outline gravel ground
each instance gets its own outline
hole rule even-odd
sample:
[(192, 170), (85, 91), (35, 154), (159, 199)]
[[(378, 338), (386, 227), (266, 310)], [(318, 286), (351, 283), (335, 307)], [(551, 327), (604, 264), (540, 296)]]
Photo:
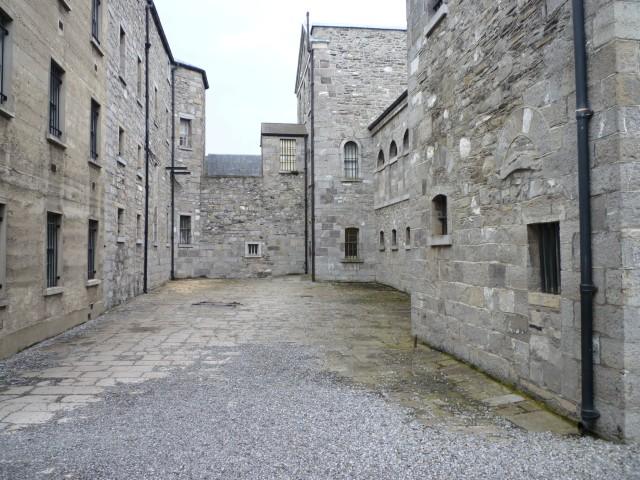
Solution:
[(175, 372), (169, 378), (114, 388), (99, 403), (66, 413), (60, 421), (0, 435), (0, 478), (13, 480), (41, 478), (106, 479), (513, 479), (640, 479), (640, 448), (618, 445), (589, 438), (571, 438), (527, 433), (514, 428), (495, 435), (473, 435), (423, 427), (409, 412), (358, 386), (322, 372), (319, 351), (285, 344), (279, 345), (211, 349), (229, 361), (216, 368), (200, 364)]

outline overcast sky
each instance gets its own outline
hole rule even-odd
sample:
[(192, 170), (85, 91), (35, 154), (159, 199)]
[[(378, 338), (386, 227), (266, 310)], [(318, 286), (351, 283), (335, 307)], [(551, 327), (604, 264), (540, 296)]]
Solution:
[(296, 122), (296, 101), (294, 90), (301, 27), (305, 20), (305, 13), (310, 10), (312, 22), (317, 24), (364, 25), (406, 27), (405, 0), (155, 0), (175, 58), (206, 69), (211, 87), (207, 96), (207, 153), (259, 153), (260, 122)]

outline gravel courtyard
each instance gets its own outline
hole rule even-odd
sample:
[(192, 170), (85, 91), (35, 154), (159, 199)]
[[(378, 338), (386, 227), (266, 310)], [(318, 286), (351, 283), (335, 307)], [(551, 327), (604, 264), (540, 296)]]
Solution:
[(640, 448), (576, 436), (575, 426), (548, 412), (539, 405), (445, 355), (418, 344), (416, 349), (410, 333), (410, 306), (408, 297), (391, 289), (375, 285), (313, 284), (300, 276), (280, 279), (235, 281), (200, 280), (173, 282), (146, 296), (138, 298), (85, 325), (0, 363), (0, 479), (564, 479), (640, 479)]

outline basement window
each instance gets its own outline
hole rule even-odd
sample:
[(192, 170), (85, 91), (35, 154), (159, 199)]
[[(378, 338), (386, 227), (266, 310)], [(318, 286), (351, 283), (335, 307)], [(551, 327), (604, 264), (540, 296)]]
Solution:
[(262, 257), (262, 247), (261, 243), (255, 242), (246, 242), (245, 245), (245, 258), (258, 258)]
[(531, 290), (554, 295), (559, 295), (561, 291), (560, 234), (560, 226), (559, 222), (533, 224), (528, 226), (529, 253), (529, 285)]

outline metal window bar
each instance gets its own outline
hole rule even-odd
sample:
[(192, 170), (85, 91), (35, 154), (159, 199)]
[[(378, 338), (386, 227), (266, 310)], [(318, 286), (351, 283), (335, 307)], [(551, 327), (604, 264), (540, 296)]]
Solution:
[(48, 213), (47, 218), (47, 287), (52, 288), (57, 286), (59, 281), (58, 270), (58, 246), (60, 222), (57, 214)]
[(9, 33), (3, 22), (0, 25), (0, 85), (0, 104), (5, 103), (8, 99), (8, 98), (5, 92), (5, 79), (6, 71), (5, 73), (6, 56), (5, 49), (6, 51), (5, 40)]
[(88, 279), (91, 280), (95, 279), (96, 275), (96, 250), (97, 240), (98, 222), (93, 220), (89, 220), (88, 233)]
[(191, 218), (187, 216), (180, 216), (180, 245), (191, 245)]
[(296, 165), (296, 139), (281, 139), (280, 172), (291, 172), (295, 171)]
[(560, 246), (559, 223), (553, 223), (541, 224), (538, 226), (539, 240), (540, 264), (541, 280), (541, 289), (543, 293), (560, 294), (560, 277), (561, 273), (560, 252)]
[(97, 160), (99, 156), (98, 151), (98, 136), (99, 114), (99, 105), (94, 101), (92, 101), (91, 106), (91, 115), (90, 138), (90, 155), (92, 160)]
[(358, 147), (354, 142), (350, 142), (345, 145), (344, 155), (345, 155), (344, 163), (345, 169), (345, 177), (348, 179), (357, 179), (359, 176), (358, 153)]
[(257, 244), (248, 244), (248, 255), (251, 256), (258, 256), (259, 254), (259, 245)]
[(62, 80), (63, 72), (59, 66), (52, 62), (51, 67), (50, 92), (50, 111), (49, 132), (56, 137), (61, 137), (62, 133), (61, 128), (61, 100)]
[(101, 0), (92, 0), (92, 35), (95, 40), (99, 43), (100, 29), (100, 20)]
[(345, 234), (345, 258), (350, 259), (358, 259), (358, 251), (359, 229), (351, 229), (346, 229)]

